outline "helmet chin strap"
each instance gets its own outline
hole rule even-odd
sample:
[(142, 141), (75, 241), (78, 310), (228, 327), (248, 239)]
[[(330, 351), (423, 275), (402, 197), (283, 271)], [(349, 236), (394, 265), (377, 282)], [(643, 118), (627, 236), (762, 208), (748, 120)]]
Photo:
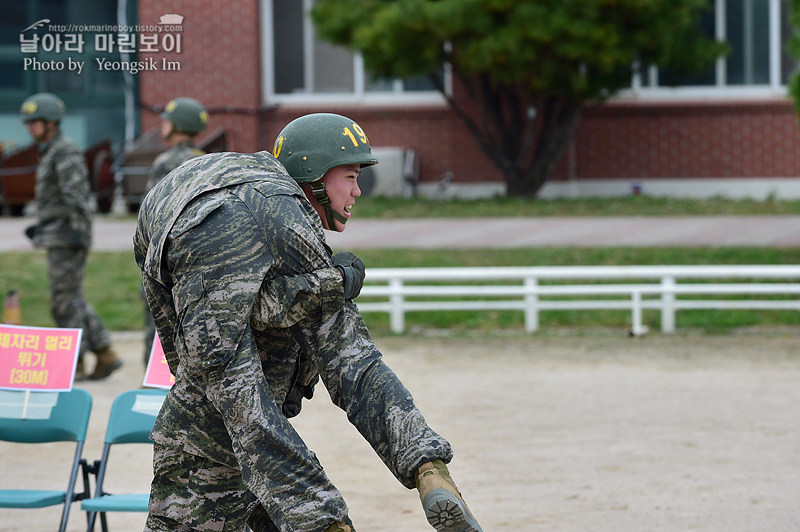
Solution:
[(310, 183), (311, 190), (315, 198), (325, 211), (329, 229), (333, 230), (335, 227), (334, 219), (344, 224), (347, 224), (348, 219), (330, 207), (330, 199), (326, 192), (324, 184), (321, 179)]

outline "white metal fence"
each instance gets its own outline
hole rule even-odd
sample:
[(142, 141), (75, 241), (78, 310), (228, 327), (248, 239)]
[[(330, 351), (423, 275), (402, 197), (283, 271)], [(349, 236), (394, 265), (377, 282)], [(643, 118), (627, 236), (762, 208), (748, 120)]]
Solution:
[[(741, 309), (800, 310), (800, 265), (708, 265), (682, 266), (603, 266), (533, 267), (396, 268), (367, 268), (365, 284), (357, 301), (361, 312), (389, 312), (391, 330), (398, 333), (405, 331), (405, 313), (417, 311), (459, 310), (518, 310), (524, 313), (525, 331), (532, 332), (538, 330), (540, 312), (555, 310), (596, 310), (631, 309), (631, 332), (636, 335), (645, 330), (642, 323), (642, 310), (655, 309), (660, 311), (662, 333), (674, 333), (676, 312), (683, 309)], [(770, 299), (764, 296), (786, 296), (782, 299)], [(727, 299), (712, 299), (723, 295)]]

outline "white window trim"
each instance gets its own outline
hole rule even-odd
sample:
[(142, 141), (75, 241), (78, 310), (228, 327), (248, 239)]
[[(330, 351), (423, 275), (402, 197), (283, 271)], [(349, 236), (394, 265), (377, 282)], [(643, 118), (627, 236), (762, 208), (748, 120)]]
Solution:
[[(769, 46), (770, 78), (768, 84), (750, 85), (726, 85), (722, 82), (726, 77), (726, 63), (724, 58), (718, 58), (715, 64), (716, 84), (712, 86), (654, 87), (642, 85), (642, 76), (646, 75), (651, 85), (657, 84), (657, 68), (651, 67), (643, 74), (634, 70), (631, 83), (631, 88), (620, 91), (615, 95), (615, 99), (620, 101), (633, 100), (708, 100), (785, 98), (787, 94), (787, 87), (781, 83), (781, 61), (782, 45), (780, 0), (767, 0), (769, 12)], [(725, 0), (716, 0), (716, 38), (723, 41), (726, 37), (725, 30)]]
[[(354, 54), (354, 93), (317, 93), (275, 94), (274, 63), (270, 46), (273, 41), (273, 22), (272, 12), (274, 2), (279, 0), (260, 0), (261, 44), (260, 42), (261, 58), (262, 100), (268, 104), (294, 104), (298, 105), (315, 104), (327, 105), (334, 104), (399, 105), (432, 105), (439, 106), (447, 104), (446, 99), (437, 91), (378, 92), (364, 91), (364, 81), (363, 58), (358, 54)], [(307, 49), (312, 49), (313, 32), (309, 31), (313, 24), (307, 16), (303, 23), (306, 27), (304, 33)], [(307, 83), (313, 83), (313, 66), (304, 55), (304, 66)], [(445, 69), (445, 90), (451, 90), (451, 83), (449, 71)], [(303, 10), (308, 13), (313, 0), (303, 0)], [(402, 81), (395, 79), (395, 89), (402, 89)]]
[[(642, 85), (642, 77), (646, 76), (650, 85), (657, 84), (658, 71), (654, 66), (642, 72), (634, 71), (631, 81), (631, 88), (618, 91), (612, 99), (620, 101), (695, 100), (774, 99), (787, 98), (787, 87), (781, 83), (781, 0), (768, 0), (769, 20), (770, 80), (768, 84), (752, 85), (725, 85), (721, 82), (726, 78), (726, 65), (724, 57), (719, 59), (715, 63), (716, 85), (709, 86), (654, 87)], [(351, 93), (321, 93), (275, 94), (274, 66), (270, 46), (273, 26), (272, 11), (274, 0), (260, 0), (261, 35), (262, 97), (265, 103), (304, 105), (356, 104), (375, 105), (446, 105), (446, 99), (437, 91), (421, 92), (367, 92), (363, 90), (364, 84), (363, 58), (359, 54), (355, 54), (354, 84), (356, 89)], [(716, 0), (716, 39), (725, 40), (725, 0)], [(452, 94), (452, 78), (449, 68), (445, 67), (445, 88)], [(312, 66), (307, 60), (304, 66), (308, 81), (313, 78)], [(303, 0), (304, 10), (310, 9), (312, 0)], [(307, 47), (311, 44), (311, 32), (306, 30)], [(310, 19), (305, 19), (304, 24), (311, 25)]]
[(268, 95), (274, 93), (275, 89), (274, 82), (274, 78), (270, 73), (274, 71), (273, 57), (269, 52), (269, 44), (273, 39), (273, 35), (272, 31), (273, 25), (272, 8), (271, 1), (262, 0), (260, 3), (260, 12), (259, 16), (261, 41), (260, 45), (261, 73), (260, 73), (262, 92), (262, 100), (266, 102), (270, 101)]
[(770, 37), (769, 47), (770, 49), (770, 87), (776, 87), (781, 86), (781, 60), (782, 48), (781, 44), (782, 38), (781, 9), (780, 0), (771, 0), (770, 5), (769, 17)]

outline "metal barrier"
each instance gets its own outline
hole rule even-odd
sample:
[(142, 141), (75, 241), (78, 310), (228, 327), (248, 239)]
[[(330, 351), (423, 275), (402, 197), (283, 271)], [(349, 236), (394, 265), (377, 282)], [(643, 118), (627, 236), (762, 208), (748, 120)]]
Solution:
[[(676, 311), (684, 309), (737, 309), (800, 310), (800, 297), (788, 299), (752, 299), (759, 295), (800, 296), (800, 285), (793, 281), (800, 280), (800, 266), (790, 265), (676, 265), (672, 266), (578, 266), (556, 267), (367, 268), (365, 283), (357, 302), (361, 312), (389, 312), (391, 331), (398, 333), (405, 331), (405, 313), (416, 311), (457, 310), (518, 310), (524, 312), (524, 325), (527, 332), (539, 330), (539, 312), (551, 310), (596, 310), (631, 309), (631, 334), (640, 334), (646, 330), (642, 323), (642, 310), (655, 309), (660, 311), (662, 333), (674, 333)], [(695, 296), (743, 296), (737, 299), (706, 299)], [(598, 296), (616, 296), (598, 300)], [(592, 296), (596, 299), (579, 299)]]

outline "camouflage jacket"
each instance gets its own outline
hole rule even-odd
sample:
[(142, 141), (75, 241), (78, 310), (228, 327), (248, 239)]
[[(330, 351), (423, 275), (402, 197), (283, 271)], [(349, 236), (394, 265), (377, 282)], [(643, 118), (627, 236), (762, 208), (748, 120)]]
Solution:
[(187, 161), (156, 185), (141, 205), (134, 243), (135, 257), (141, 271), (146, 297), (175, 383), (168, 394), (151, 434), (154, 441), (239, 469), (248, 489), (256, 495), (279, 530), (316, 530), (347, 516), (346, 504), (314, 456), (286, 418), (282, 408), (288, 392), (298, 380), (306, 381), (319, 374), (334, 404), (339, 406), (400, 482), (413, 489), (415, 468), (438, 457), (448, 463), (453, 453), (450, 444), (428, 427), (408, 391), (384, 363), (353, 301), (344, 300), (341, 275), (332, 264), (332, 252), (326, 244), (320, 219), (300, 188), (268, 151), (254, 154), (214, 153)]
[(202, 150), (197, 149), (194, 145), (192, 141), (187, 140), (178, 143), (168, 149), (157, 156), (150, 170), (145, 192), (149, 192), (154, 186), (170, 172), (176, 168), (181, 164), (193, 158), (205, 154)]
[(91, 193), (84, 156), (73, 142), (59, 132), (40, 152), (40, 159), (37, 167), (35, 190), (38, 224), (33, 240), (35, 246), (45, 248), (64, 246), (75, 247), (89, 247), (91, 243)]
[[(341, 275), (333, 266), (317, 214), (301, 190), (269, 153), (262, 152), (254, 154), (216, 153), (194, 158), (156, 185), (141, 205), (134, 243), (135, 258), (142, 272), (144, 289), (167, 360), (176, 380), (153, 432), (153, 439), (229, 465), (236, 464), (226, 427), (218, 408), (206, 401), (205, 379), (207, 374), (225, 366), (237, 357), (259, 359), (278, 410), (295, 379), (314, 380), (317, 372), (303, 362), (298, 345), (286, 331), (309, 313), (319, 312), (323, 307), (340, 308), (344, 303)], [(258, 298), (264, 300), (257, 308), (269, 307), (258, 320), (258, 331), (251, 327), (251, 317)], [(201, 264), (199, 257), (211, 257)]]

